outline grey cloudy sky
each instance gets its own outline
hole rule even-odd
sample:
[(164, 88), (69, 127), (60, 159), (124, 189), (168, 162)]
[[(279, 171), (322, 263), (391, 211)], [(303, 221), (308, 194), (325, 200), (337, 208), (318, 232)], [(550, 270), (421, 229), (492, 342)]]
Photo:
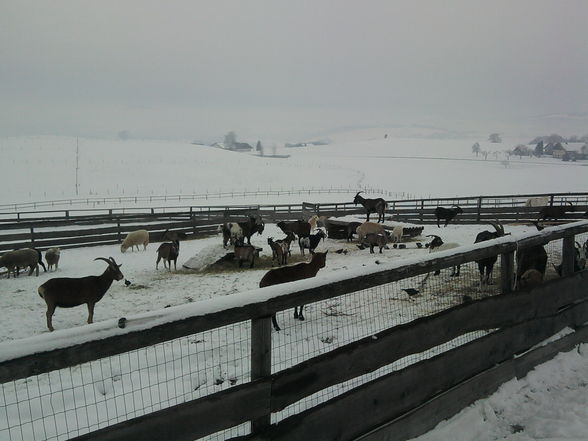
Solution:
[(364, 125), (427, 124), (457, 130), (497, 130), (550, 133), (560, 128), (578, 136), (588, 133), (588, 0), (505, 0), (493, 1), (292, 0), (120, 1), (19, 1), (1, 0), (0, 5), (0, 135), (45, 134), (112, 136), (124, 128), (136, 136), (215, 139), (232, 129), (246, 137), (303, 137), (341, 126)]

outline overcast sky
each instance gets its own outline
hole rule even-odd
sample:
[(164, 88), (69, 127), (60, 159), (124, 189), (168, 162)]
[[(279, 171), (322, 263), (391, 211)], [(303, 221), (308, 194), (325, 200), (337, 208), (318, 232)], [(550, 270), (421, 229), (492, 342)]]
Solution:
[(460, 131), (479, 130), (545, 134), (564, 129), (564, 135), (588, 133), (588, 0), (425, 1), (287, 0), (127, 1), (0, 0), (0, 135), (45, 134), (92, 136), (114, 136), (123, 129), (138, 137), (152, 137), (216, 139), (231, 129), (246, 138), (301, 139), (342, 126), (424, 124)]

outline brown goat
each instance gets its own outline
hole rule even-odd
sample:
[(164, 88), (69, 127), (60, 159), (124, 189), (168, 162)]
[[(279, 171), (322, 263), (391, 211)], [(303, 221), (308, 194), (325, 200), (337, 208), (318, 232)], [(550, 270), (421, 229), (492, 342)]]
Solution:
[(68, 308), (78, 306), (82, 304), (87, 304), (89, 314), (87, 321), (88, 325), (93, 322), (93, 314), (95, 304), (100, 301), (111, 285), (114, 280), (120, 280), (124, 278), (119, 266), (111, 256), (109, 259), (99, 257), (93, 260), (102, 260), (109, 264), (101, 276), (89, 276), (78, 278), (53, 278), (41, 285), (38, 289), (39, 295), (45, 300), (47, 307), (46, 318), (47, 316), (47, 326), (50, 331), (54, 330), (52, 323), (52, 317), (56, 307)]
[[(312, 257), (311, 261), (307, 263), (299, 263), (291, 266), (287, 266), (273, 269), (267, 272), (262, 278), (259, 285), (260, 288), (315, 277), (319, 270), (325, 267), (327, 251), (323, 253), (315, 253)], [(298, 313), (298, 307), (294, 307), (294, 318), (304, 321), (303, 311), (304, 305), (300, 305)], [(280, 331), (276, 318), (275, 313), (272, 317), (272, 322), (273, 326), (276, 331)]]
[(565, 216), (566, 212), (575, 212), (575, 207), (570, 202), (566, 202), (569, 206), (564, 205), (558, 206), (545, 206), (541, 208), (539, 212), (539, 216), (538, 220), (554, 219), (555, 220)]

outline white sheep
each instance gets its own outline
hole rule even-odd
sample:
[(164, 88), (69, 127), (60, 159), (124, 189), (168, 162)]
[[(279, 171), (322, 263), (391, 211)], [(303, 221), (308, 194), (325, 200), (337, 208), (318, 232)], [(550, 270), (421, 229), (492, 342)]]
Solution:
[(398, 225), (396, 226), (395, 226), (391, 233), (391, 238), (393, 243), (399, 243), (402, 241), (403, 231), (403, 226)]
[(149, 232), (146, 230), (137, 230), (128, 233), (126, 237), (123, 241), (121, 245), (121, 252), (124, 253), (129, 247), (133, 252), (135, 245), (137, 248), (139, 251), (139, 245), (144, 245), (144, 251), (149, 243)]
[(53, 268), (57, 271), (60, 257), (60, 248), (57, 248), (53, 247), (55, 248), (49, 248), (45, 253), (45, 258), (47, 262), (49, 271)]
[(549, 198), (548, 196), (545, 196), (541, 197), (533, 197), (528, 199), (525, 203), (525, 207), (543, 207), (548, 205), (549, 203)]
[(363, 243), (366, 235), (372, 233), (378, 235), (385, 235), (385, 230), (383, 225), (377, 223), (369, 222), (365, 222), (356, 228), (356, 232), (358, 235), (358, 239), (359, 243)]

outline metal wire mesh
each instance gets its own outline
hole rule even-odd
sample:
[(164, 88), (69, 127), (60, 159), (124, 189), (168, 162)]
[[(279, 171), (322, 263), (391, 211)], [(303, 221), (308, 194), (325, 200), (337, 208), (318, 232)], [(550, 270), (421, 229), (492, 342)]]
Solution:
[(250, 322), (242, 322), (99, 360), (1, 385), (0, 401), (0, 439), (29, 441), (34, 439), (61, 440), (89, 432), (216, 392), (250, 380)]

